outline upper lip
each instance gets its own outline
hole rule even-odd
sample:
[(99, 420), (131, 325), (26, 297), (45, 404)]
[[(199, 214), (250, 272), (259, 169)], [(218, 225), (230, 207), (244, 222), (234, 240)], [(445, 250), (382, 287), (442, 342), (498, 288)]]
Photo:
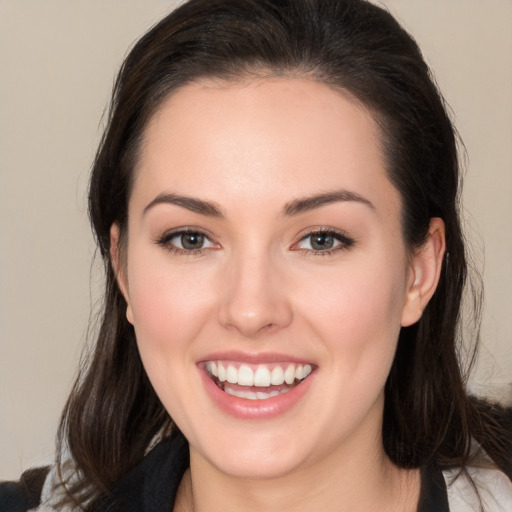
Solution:
[(251, 353), (238, 351), (228, 351), (224, 352), (217, 352), (209, 354), (205, 357), (201, 357), (197, 362), (202, 363), (209, 361), (230, 361), (251, 364), (286, 363), (309, 364), (314, 364), (310, 359), (279, 353), (264, 352), (260, 353), (255, 352)]

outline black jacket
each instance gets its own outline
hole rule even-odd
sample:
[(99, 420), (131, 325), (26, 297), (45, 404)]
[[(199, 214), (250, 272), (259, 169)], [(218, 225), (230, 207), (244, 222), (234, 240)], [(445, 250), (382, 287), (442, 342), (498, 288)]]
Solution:
[[(187, 441), (182, 436), (171, 439), (167, 439), (158, 444), (147, 456), (116, 485), (111, 494), (98, 505), (89, 512), (168, 512), (175, 499), (183, 475), (189, 465), (189, 454)], [(39, 504), (41, 489), (49, 468), (42, 468), (38, 470), (32, 470), (32, 477), (27, 480), (28, 471), (19, 482), (5, 482), (0, 485), (0, 512), (25, 512)], [(421, 469), (421, 491), (418, 512), (449, 512), (446, 484), (441, 470), (432, 464)]]

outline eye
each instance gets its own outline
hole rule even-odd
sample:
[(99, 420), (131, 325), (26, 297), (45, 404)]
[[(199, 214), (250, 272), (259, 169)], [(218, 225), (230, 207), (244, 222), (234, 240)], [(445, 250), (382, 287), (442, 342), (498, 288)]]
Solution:
[(316, 230), (305, 235), (301, 239), (294, 247), (294, 249), (302, 250), (315, 253), (329, 253), (340, 250), (347, 249), (354, 244), (354, 240), (345, 234), (345, 233), (333, 230)]
[(204, 249), (216, 248), (217, 246), (206, 234), (200, 231), (187, 229), (168, 233), (166, 234), (157, 241), (158, 245), (165, 246), (168, 250), (183, 253), (197, 253)]

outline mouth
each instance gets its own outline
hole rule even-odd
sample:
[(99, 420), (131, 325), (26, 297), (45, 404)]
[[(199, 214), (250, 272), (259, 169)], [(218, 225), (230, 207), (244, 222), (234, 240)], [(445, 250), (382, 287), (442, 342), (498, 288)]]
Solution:
[(229, 395), (250, 400), (265, 400), (289, 392), (310, 376), (313, 370), (313, 365), (309, 364), (293, 363), (250, 364), (216, 360), (205, 362), (206, 373), (216, 386)]

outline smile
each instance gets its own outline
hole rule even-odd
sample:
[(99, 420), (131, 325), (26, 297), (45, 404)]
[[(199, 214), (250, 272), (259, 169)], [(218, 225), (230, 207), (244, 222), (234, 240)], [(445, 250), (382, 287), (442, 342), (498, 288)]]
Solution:
[(288, 392), (309, 376), (313, 369), (311, 364), (281, 363), (251, 365), (242, 363), (218, 361), (206, 361), (205, 367), (208, 374), (218, 387), (228, 394), (240, 398), (252, 400), (265, 400)]

